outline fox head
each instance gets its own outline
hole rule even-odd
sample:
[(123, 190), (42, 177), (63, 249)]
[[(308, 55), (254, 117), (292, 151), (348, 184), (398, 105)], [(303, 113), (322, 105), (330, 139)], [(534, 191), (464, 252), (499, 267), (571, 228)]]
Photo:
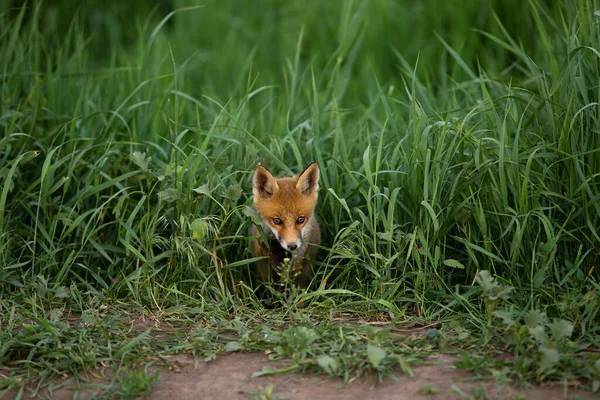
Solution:
[(292, 252), (302, 246), (304, 237), (307, 232), (309, 222), (313, 216), (314, 209), (317, 201), (319, 170), (317, 163), (312, 163), (299, 175), (289, 178), (276, 178), (265, 168), (259, 165), (255, 170), (253, 178), (253, 187), (254, 203), (264, 222), (270, 229), (283, 248)]

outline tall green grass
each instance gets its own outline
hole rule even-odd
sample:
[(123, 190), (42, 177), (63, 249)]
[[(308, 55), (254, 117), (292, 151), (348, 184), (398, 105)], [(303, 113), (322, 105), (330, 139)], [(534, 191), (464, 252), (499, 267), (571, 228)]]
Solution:
[[(89, 1), (70, 17), (60, 6), (42, 3), (0, 14), (1, 129), (5, 133), (0, 142), (0, 296), (34, 292), (40, 279), (55, 291), (76, 300), (78, 290), (161, 308), (189, 301), (228, 307), (248, 302), (253, 289), (248, 280), (252, 259), (247, 234), (251, 218), (251, 173), (259, 162), (280, 174), (295, 173), (314, 160), (320, 163), (323, 182), (317, 211), (324, 231), (323, 249), (310, 290), (322, 293), (314, 307), (373, 308), (434, 319), (449, 312), (481, 314), (480, 306), (472, 302), (474, 274), (485, 268), (516, 288), (513, 300), (521, 308), (543, 308), (556, 317), (567, 314), (582, 333), (596, 334), (600, 300), (598, 278), (600, 237), (600, 133), (598, 124), (600, 65), (598, 1), (476, 1), (440, 6), (439, 2), (351, 1), (338, 2), (265, 0), (251, 3), (220, 0), (192, 4), (176, 2), (171, 13), (158, 9), (114, 15)], [(53, 9), (57, 18), (44, 18)]]

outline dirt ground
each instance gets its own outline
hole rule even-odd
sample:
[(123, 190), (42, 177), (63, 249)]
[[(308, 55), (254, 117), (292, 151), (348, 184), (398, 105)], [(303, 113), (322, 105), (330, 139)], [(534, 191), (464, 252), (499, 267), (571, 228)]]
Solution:
[[(147, 398), (151, 400), (177, 400), (200, 399), (207, 400), (248, 399), (271, 385), (275, 386), (271, 398), (292, 400), (309, 399), (313, 400), (324, 399), (332, 400), (351, 399), (396, 399), (400, 400), (439, 399), (512, 399), (516, 398), (537, 400), (566, 399), (592, 399), (597, 398), (594, 394), (569, 387), (558, 386), (536, 387), (526, 390), (518, 390), (511, 386), (503, 385), (491, 379), (480, 380), (469, 372), (456, 369), (452, 364), (453, 358), (443, 355), (430, 360), (436, 364), (413, 367), (415, 377), (411, 378), (398, 373), (396, 381), (386, 377), (382, 383), (377, 383), (373, 376), (361, 377), (345, 385), (341, 379), (318, 374), (288, 374), (276, 376), (251, 377), (254, 373), (260, 371), (266, 366), (275, 367), (275, 363), (262, 353), (234, 353), (220, 356), (214, 361), (207, 363), (201, 362), (195, 369), (193, 357), (186, 355), (176, 355), (168, 358), (171, 369), (161, 368), (160, 378)], [(41, 393), (41, 397), (60, 400), (93, 398), (99, 395), (98, 390), (77, 390), (72, 386), (66, 386), (50, 393)], [(2, 400), (15, 398), (16, 391), (0, 396)]]

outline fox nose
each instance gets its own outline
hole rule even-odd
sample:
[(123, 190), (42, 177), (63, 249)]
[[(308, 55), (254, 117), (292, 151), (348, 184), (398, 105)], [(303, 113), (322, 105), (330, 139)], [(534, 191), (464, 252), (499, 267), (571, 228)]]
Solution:
[(299, 247), (296, 244), (292, 244), (287, 246), (290, 251), (293, 251), (297, 249)]

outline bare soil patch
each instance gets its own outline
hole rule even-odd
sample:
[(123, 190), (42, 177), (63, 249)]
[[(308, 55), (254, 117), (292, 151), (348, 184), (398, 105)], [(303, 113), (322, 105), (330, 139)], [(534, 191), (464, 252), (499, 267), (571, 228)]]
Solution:
[[(518, 389), (511, 385), (499, 383), (492, 379), (481, 379), (469, 372), (455, 368), (452, 363), (454, 359), (446, 355), (439, 355), (430, 359), (433, 364), (414, 367), (415, 376), (411, 378), (400, 373), (396, 374), (396, 380), (385, 378), (380, 384), (372, 374), (356, 378), (345, 384), (342, 380), (321, 374), (295, 373), (276, 376), (252, 377), (254, 373), (263, 370), (264, 366), (279, 367), (284, 365), (269, 360), (267, 355), (260, 353), (235, 353), (221, 356), (209, 363), (199, 362), (196, 368), (193, 357), (184, 354), (168, 357), (169, 368), (149, 367), (148, 372), (154, 372), (157, 368), (161, 370), (160, 378), (147, 398), (151, 400), (180, 400), (202, 399), (207, 400), (246, 399), (273, 384), (273, 398), (290, 400), (319, 399), (337, 400), (348, 399), (396, 399), (400, 400), (441, 399), (464, 399), (467, 394), (473, 398), (504, 399), (522, 398), (535, 400), (566, 399), (594, 399), (596, 395), (568, 386), (558, 385)], [(39, 397), (59, 400), (96, 398), (104, 392), (97, 386), (110, 383), (110, 373), (103, 377), (95, 374), (87, 385), (81, 386), (70, 383), (51, 392), (40, 392)], [(13, 391), (0, 396), (1, 400), (14, 398), (17, 392)]]

